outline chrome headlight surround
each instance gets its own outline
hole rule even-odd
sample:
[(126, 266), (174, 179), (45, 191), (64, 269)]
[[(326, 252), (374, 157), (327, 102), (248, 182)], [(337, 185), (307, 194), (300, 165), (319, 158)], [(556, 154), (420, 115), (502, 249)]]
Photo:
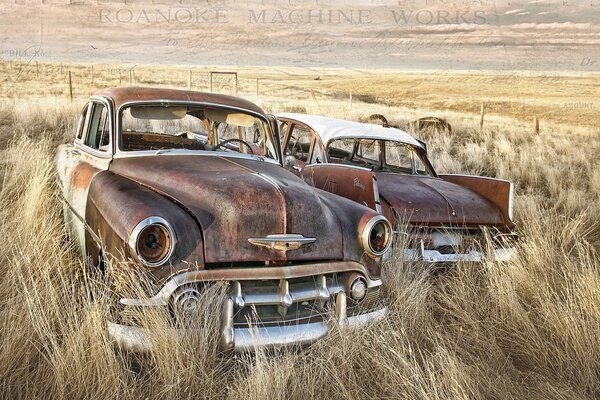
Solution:
[[(132, 256), (143, 265), (150, 268), (156, 268), (161, 266), (168, 262), (174, 251), (176, 242), (176, 238), (173, 230), (168, 222), (163, 217), (153, 216), (145, 219), (138, 223), (132, 232), (128, 243)], [(162, 230), (168, 240), (168, 247), (166, 253), (160, 260), (152, 262), (147, 260), (140, 254), (139, 241), (141, 233), (146, 229), (153, 226)]]
[[(360, 236), (361, 244), (368, 255), (373, 258), (378, 258), (385, 254), (390, 248), (392, 244), (392, 229), (390, 224), (384, 216), (378, 215), (370, 219), (365, 226)], [(383, 229), (385, 236), (385, 246), (381, 249), (375, 249), (372, 240), (372, 233), (376, 230), (380, 230)]]

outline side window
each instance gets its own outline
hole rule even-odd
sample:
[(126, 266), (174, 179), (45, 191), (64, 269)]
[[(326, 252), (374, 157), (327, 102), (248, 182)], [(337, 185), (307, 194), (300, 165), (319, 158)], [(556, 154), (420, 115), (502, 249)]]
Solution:
[(406, 173), (412, 173), (412, 169), (413, 156), (412, 152), (409, 147), (400, 143), (392, 142), (386, 142), (386, 161), (385, 159), (387, 165)]
[(102, 151), (108, 151), (109, 139), (109, 123), (107, 109), (102, 103), (93, 103), (91, 112), (87, 119), (89, 120), (87, 134), (84, 141), (85, 145), (91, 148)]
[(413, 152), (413, 155), (415, 163), (415, 170), (416, 174), (421, 175), (429, 176), (430, 175), (425, 164), (420, 157), (416, 152)]
[(81, 114), (77, 130), (76, 138), (81, 140), (85, 131), (86, 133), (89, 125), (89, 115), (90, 105), (89, 103), (84, 106), (84, 107), (81, 112)]
[(306, 128), (302, 126), (298, 125), (294, 125), (291, 132), (290, 132), (288, 141), (285, 150), (285, 156), (292, 156), (298, 160), (305, 162), (307, 162), (312, 138), (312, 133)]
[(327, 150), (329, 162), (334, 163), (348, 163), (352, 162), (354, 149), (355, 141), (354, 139), (338, 139), (331, 142), (328, 146)]

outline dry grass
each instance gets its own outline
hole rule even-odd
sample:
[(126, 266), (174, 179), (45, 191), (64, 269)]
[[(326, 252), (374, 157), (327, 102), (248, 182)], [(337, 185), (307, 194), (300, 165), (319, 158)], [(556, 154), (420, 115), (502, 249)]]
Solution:
[[(389, 317), (360, 331), (338, 331), (304, 351), (261, 352), (254, 356), (224, 358), (214, 353), (216, 304), (223, 291), (218, 288), (206, 298), (206, 314), (199, 317), (189, 335), (177, 340), (168, 333), (165, 315), (147, 313), (139, 317), (155, 330), (156, 353), (139, 359), (114, 350), (103, 326), (111, 310), (103, 282), (89, 275), (66, 239), (54, 180), (53, 155), (55, 144), (69, 139), (78, 107), (48, 101), (7, 103), (0, 107), (0, 202), (0, 237), (6, 238), (0, 248), (0, 398), (113, 398), (117, 399), (208, 398), (306, 398), (509, 399), (591, 399), (600, 397), (600, 224), (600, 172), (598, 139), (574, 139), (564, 136), (533, 136), (517, 125), (499, 124), (480, 132), (467, 122), (454, 122), (454, 134), (426, 137), (434, 162), (440, 171), (480, 173), (515, 180), (517, 185), (516, 214), (522, 239), (518, 258), (506, 264), (460, 265), (443, 274), (434, 274), (423, 265), (392, 261), (386, 268), (385, 300), (390, 310)], [(326, 103), (304, 102), (307, 111), (329, 112), (355, 118), (369, 114), (373, 105), (364, 105), (352, 111)], [(405, 123), (404, 115), (394, 109), (384, 108), (394, 122)], [(278, 112), (277, 103), (261, 101)], [(142, 368), (131, 368), (133, 361)]]

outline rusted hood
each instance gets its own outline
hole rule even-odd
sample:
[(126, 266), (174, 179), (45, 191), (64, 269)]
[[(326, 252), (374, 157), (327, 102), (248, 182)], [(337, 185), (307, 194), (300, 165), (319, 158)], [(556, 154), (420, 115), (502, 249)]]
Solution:
[[(342, 234), (340, 225), (332, 211), (325, 206), (314, 190), (296, 176), (277, 165), (262, 161), (209, 155), (174, 155), (165, 154), (115, 159), (111, 165), (112, 172), (137, 182), (171, 198), (193, 214), (202, 228), (206, 263), (278, 260), (342, 259)], [(315, 242), (287, 252), (259, 247), (248, 242), (248, 238), (262, 238), (273, 234), (298, 234), (311, 238), (317, 238)]]
[(380, 195), (389, 202), (400, 219), (415, 224), (427, 224), (460, 226), (465, 225), (492, 225), (497, 226), (505, 224), (501, 211), (486, 199), (467, 188), (436, 178), (390, 173), (376, 173)]

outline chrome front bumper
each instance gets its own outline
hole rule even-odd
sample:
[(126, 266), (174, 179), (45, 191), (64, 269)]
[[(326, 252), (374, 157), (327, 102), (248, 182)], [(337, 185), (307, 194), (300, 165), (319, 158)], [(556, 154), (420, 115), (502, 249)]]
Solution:
[[(334, 324), (357, 326), (385, 315), (386, 309), (377, 309), (377, 301), (381, 280), (371, 280), (362, 265), (352, 262), (297, 265), (292, 267), (265, 267), (248, 269), (204, 270), (181, 273), (171, 278), (155, 296), (143, 299), (124, 298), (119, 301), (123, 307), (173, 307), (179, 288), (210, 282), (229, 282), (229, 294), (224, 298), (220, 312), (219, 348), (223, 351), (245, 351), (259, 348), (309, 344), (326, 335)], [(151, 333), (144, 328), (109, 322), (108, 333), (121, 347), (134, 351), (148, 351), (152, 349)], [(362, 277), (366, 284), (368, 291), (362, 303), (364, 311), (353, 305), (348, 307), (346, 294), (350, 283), (357, 277)], [(170, 327), (169, 335), (180, 337), (187, 332)], [(333, 308), (335, 318), (329, 318), (325, 311), (329, 307)], [(304, 314), (294, 314), (296, 307), (307, 307)], [(317, 305), (322, 310), (313, 315), (313, 305)], [(261, 314), (261, 307), (266, 314)], [(264, 307), (274, 313), (270, 314)]]
[[(333, 326), (324, 321), (287, 326), (265, 327), (237, 328), (225, 333), (221, 331), (221, 350), (238, 352), (251, 351), (261, 348), (274, 348), (290, 346), (301, 346), (310, 344), (327, 335)], [(152, 350), (152, 342), (146, 329), (108, 322), (108, 332), (117, 345), (128, 350), (136, 352), (147, 352)], [(368, 313), (349, 317), (341, 323), (350, 326), (361, 326), (371, 321), (383, 318), (388, 310), (384, 308)], [(173, 328), (171, 334), (180, 337), (185, 333)]]
[[(467, 253), (457, 254), (443, 254), (435, 250), (426, 250), (422, 248), (420, 249), (404, 249), (403, 252), (404, 259), (408, 261), (424, 261), (430, 263), (452, 263), (461, 261), (472, 262), (483, 262), (487, 257), (484, 252), (476, 251), (472, 250)], [(513, 246), (508, 248), (502, 248), (494, 249), (490, 257), (494, 261), (500, 262), (509, 260), (516, 255), (516, 250)]]

